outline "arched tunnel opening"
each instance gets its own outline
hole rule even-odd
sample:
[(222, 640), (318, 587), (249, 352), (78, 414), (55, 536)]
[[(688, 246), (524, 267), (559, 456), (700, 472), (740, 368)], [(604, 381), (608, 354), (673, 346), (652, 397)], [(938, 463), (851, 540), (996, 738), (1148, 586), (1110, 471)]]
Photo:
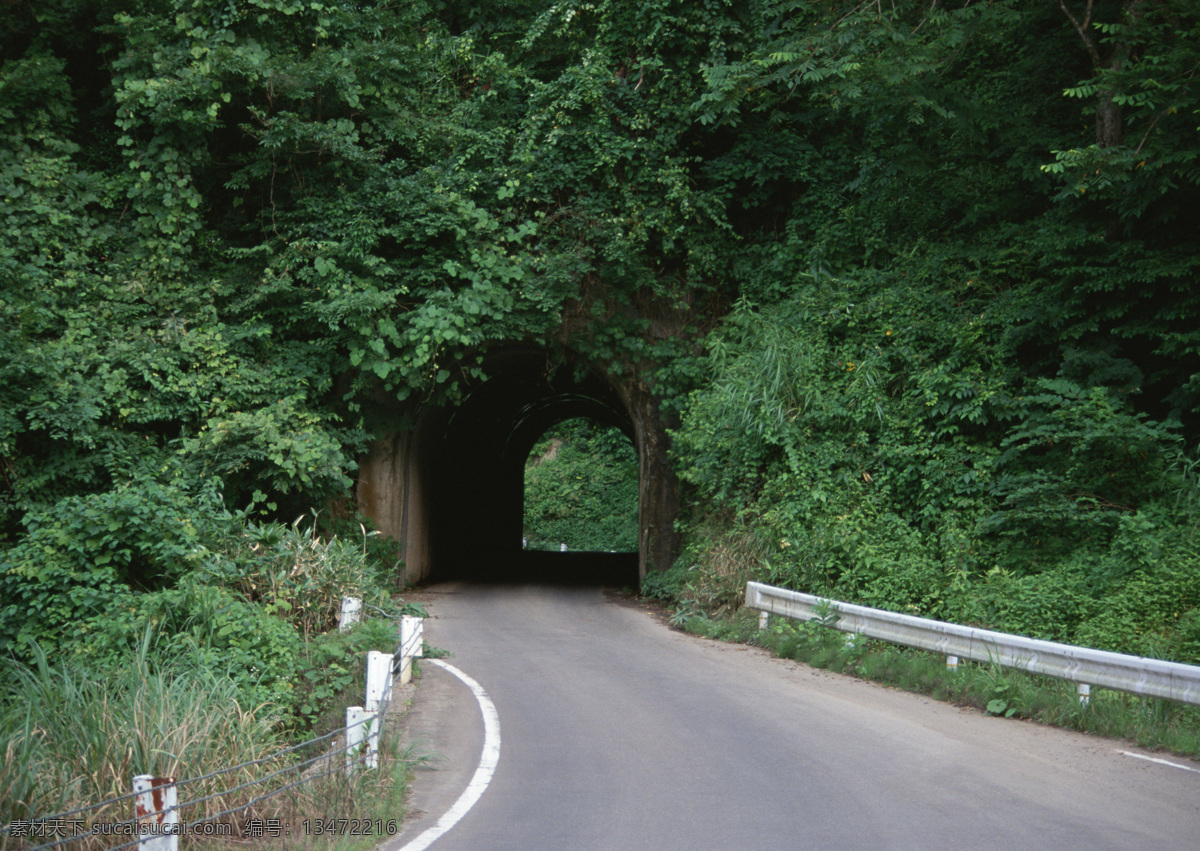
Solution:
[(522, 539), (523, 549), (537, 551), (636, 552), (638, 548), (638, 467), (636, 450), (630, 437), (619, 429), (587, 418), (575, 418), (552, 425), (535, 443), (525, 461)]
[[(571, 356), (532, 346), (510, 346), (488, 353), (483, 365), (488, 378), (469, 385), (458, 405), (415, 405), (386, 414), (398, 424), (394, 430), (377, 440), (362, 462), (357, 494), (360, 509), (377, 523), (380, 531), (397, 539), (404, 546), (405, 572), (401, 582), (460, 579), (489, 582), (578, 583), (636, 587), (647, 569), (668, 565), (676, 503), (661, 496), (674, 494), (673, 479), (663, 484), (665, 465), (655, 463), (663, 429), (646, 428), (658, 422), (646, 414), (648, 395)], [(638, 544), (634, 552), (589, 552), (528, 549), (523, 546), (525, 464), (536, 441), (558, 424), (580, 418), (617, 429), (635, 446), (638, 460)]]

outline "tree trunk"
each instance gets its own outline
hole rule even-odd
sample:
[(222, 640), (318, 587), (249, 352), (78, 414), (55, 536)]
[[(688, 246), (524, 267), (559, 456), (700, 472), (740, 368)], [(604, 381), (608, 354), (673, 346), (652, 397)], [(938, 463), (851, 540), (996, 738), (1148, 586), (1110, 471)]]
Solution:
[(1114, 102), (1114, 93), (1110, 90), (1103, 90), (1098, 95), (1098, 102), (1096, 106), (1096, 143), (1098, 147), (1103, 148), (1117, 147), (1123, 144), (1123, 124), (1121, 107)]
[[(1092, 62), (1093, 74), (1098, 75), (1103, 71), (1120, 71), (1129, 56), (1129, 47), (1122, 43), (1114, 44), (1107, 59), (1103, 57), (1093, 35), (1092, 17), (1094, 0), (1087, 0), (1083, 19), (1079, 20), (1071, 11), (1064, 0), (1056, 0), (1057, 4), (1079, 35)], [(1114, 92), (1110, 89), (1102, 89), (1097, 93), (1096, 116), (1096, 145), (1100, 148), (1118, 147), (1123, 143), (1123, 125), (1121, 107), (1114, 101)], [(1127, 22), (1134, 23), (1141, 17), (1141, 8), (1146, 0), (1126, 0), (1122, 5), (1122, 16)]]

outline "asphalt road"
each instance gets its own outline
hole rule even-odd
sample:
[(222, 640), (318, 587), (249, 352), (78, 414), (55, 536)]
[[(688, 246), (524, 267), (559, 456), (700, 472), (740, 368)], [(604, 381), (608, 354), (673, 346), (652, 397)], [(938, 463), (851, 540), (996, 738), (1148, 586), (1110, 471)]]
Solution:
[[(673, 631), (635, 604), (610, 601), (597, 589), (443, 585), (428, 589), (426, 640), (454, 654), (447, 661), (483, 686), (498, 713), (501, 745), (494, 776), (471, 810), (430, 846), (436, 851), (520, 849), (932, 849), (1190, 849), (1200, 847), (1200, 764), (1171, 756), (1175, 767), (1125, 755), (1144, 752), (1122, 743), (984, 715), (772, 657), (759, 650), (700, 639)], [(408, 734), (441, 759), (416, 774), (408, 821), (386, 849), (403, 849), (452, 807), (476, 771), (484, 741), (481, 707), (465, 684), (427, 661), (408, 720)]]

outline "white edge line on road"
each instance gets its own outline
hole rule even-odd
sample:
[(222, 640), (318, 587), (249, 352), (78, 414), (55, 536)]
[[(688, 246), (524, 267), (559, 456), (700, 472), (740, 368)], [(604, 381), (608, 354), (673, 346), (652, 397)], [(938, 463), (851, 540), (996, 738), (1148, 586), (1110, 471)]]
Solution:
[(479, 765), (469, 784), (451, 808), (432, 826), (403, 847), (400, 851), (422, 851), (447, 832), (471, 809), (487, 788), (493, 776), (500, 754), (500, 728), (498, 714), (494, 705), (482, 687), (472, 678), (457, 668), (438, 659), (428, 659), (431, 663), (443, 668), (463, 682), (474, 694), (482, 713), (484, 725), (484, 741)]
[(1161, 759), (1126, 751), (1119, 751), (1124, 755), (1135, 758), (1172, 767), (1183, 770), (1200, 773), (1200, 769), (1198, 769)]

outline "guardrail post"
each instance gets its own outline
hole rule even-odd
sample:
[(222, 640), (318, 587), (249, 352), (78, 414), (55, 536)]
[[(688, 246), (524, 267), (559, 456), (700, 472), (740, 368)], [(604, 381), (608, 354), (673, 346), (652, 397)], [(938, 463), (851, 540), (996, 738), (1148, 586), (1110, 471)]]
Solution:
[(1077, 692), (1085, 705), (1090, 696), (1090, 685), (1200, 706), (1200, 666), (1146, 658), (1008, 634), (850, 604), (833, 602), (811, 595), (750, 581), (746, 587), (746, 608), (803, 621), (822, 619), (833, 609), (839, 616), (834, 629), (946, 656), (1012, 668), (1087, 684)]
[(948, 655), (946, 658), (946, 666), (948, 670), (957, 670), (959, 660), (958, 656), (952, 655)]
[(138, 845), (139, 851), (177, 851), (179, 836), (179, 815), (175, 779), (170, 777), (160, 778), (149, 775), (138, 775), (133, 778), (133, 790), (135, 794), (135, 815), (139, 838)]
[(366, 690), (364, 708), (367, 712), (376, 712), (385, 701), (390, 700), (391, 682), (391, 654), (379, 651), (369, 651), (367, 655), (366, 674)]
[(345, 631), (353, 624), (360, 620), (362, 604), (362, 599), (353, 597), (343, 597), (341, 603), (341, 608), (339, 616), (338, 627), (339, 631)]
[(378, 712), (368, 712), (362, 707), (346, 707), (346, 757), (345, 762), (347, 774), (352, 774), (357, 764), (361, 764), (368, 768), (378, 768), (379, 724)]
[(761, 631), (768, 629), (769, 619), (769, 612), (760, 612), (758, 623), (758, 629)]
[(1086, 708), (1090, 703), (1090, 685), (1081, 683), (1077, 685), (1077, 693), (1079, 702), (1081, 706)]
[(423, 656), (423, 619), (413, 616), (402, 616), (399, 623), (400, 643), (399, 652), (401, 668), (400, 673), (400, 681), (402, 685), (407, 683), (411, 680), (412, 670), (412, 659)]

